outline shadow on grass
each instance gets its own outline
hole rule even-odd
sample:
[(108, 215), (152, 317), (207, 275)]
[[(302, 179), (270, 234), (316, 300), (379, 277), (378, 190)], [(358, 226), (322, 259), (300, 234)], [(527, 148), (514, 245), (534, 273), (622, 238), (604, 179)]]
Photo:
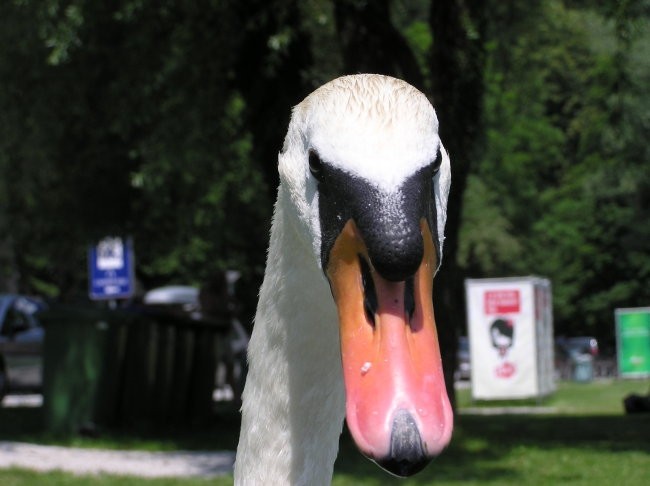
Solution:
[(368, 485), (373, 484), (382, 485), (430, 485), (437, 481), (448, 481), (474, 479), (478, 481), (495, 481), (507, 479), (513, 480), (517, 477), (515, 472), (496, 464), (490, 465), (503, 452), (495, 448), (491, 448), (486, 444), (474, 442), (455, 437), (448, 449), (421, 472), (408, 479), (395, 478), (361, 455), (346, 430), (341, 437), (339, 453), (334, 469), (335, 475), (340, 474), (345, 476), (350, 480), (348, 484), (361, 484)]
[(51, 433), (45, 430), (42, 406), (32, 408), (0, 408), (0, 441), (13, 441), (114, 449), (179, 450), (235, 450), (238, 440), (240, 422), (239, 413), (235, 410), (223, 410), (203, 420), (179, 424), (179, 423), (162, 426), (144, 422), (134, 423), (124, 426), (108, 428), (99, 426), (90, 433), (69, 434), (65, 435)]
[[(642, 453), (650, 453), (650, 416), (524, 416), (520, 415), (486, 416), (461, 415), (457, 419), (456, 429), (450, 447), (420, 474), (406, 480), (393, 478), (358, 452), (347, 431), (341, 436), (339, 453), (335, 468), (334, 484), (343, 484), (420, 486), (439, 482), (473, 484), (530, 484), (528, 475), (531, 470), (518, 467), (510, 456), (522, 457), (521, 453), (546, 454), (555, 449), (569, 453), (577, 449), (591, 453)], [(38, 408), (24, 408), (6, 409), (0, 408), (0, 439), (41, 443), (109, 448), (163, 450), (181, 449), (192, 450), (236, 450), (240, 423), (237, 411), (223, 411), (200, 423), (167, 426), (163, 428), (142, 424), (111, 430), (101, 430), (98, 437), (92, 438), (75, 436), (55, 437), (42, 430), (42, 410)], [(580, 470), (567, 469), (555, 472), (554, 481), (570, 482), (579, 479)], [(553, 460), (554, 456), (548, 455), (543, 460)], [(590, 454), (588, 460), (595, 459)]]
[(580, 446), (615, 450), (650, 451), (650, 415), (625, 416), (603, 415), (586, 415), (572, 416), (568, 415), (522, 416), (461, 416), (457, 424), (465, 434), (479, 431), (488, 441), (498, 443), (504, 447), (510, 447), (514, 445), (531, 444), (547, 447), (558, 445)]
[[(450, 447), (420, 474), (406, 480), (391, 479), (374, 464), (362, 456), (356, 449), (349, 435), (345, 431), (341, 438), (339, 455), (335, 467), (335, 474), (340, 474), (364, 484), (428, 485), (437, 482), (459, 482), (524, 484), (529, 480), (520, 469), (504, 459), (515, 449), (527, 448), (547, 451), (556, 448), (577, 448), (608, 453), (637, 452), (650, 452), (650, 416), (460, 416), (457, 420), (456, 428)], [(571, 481), (571, 471), (566, 471), (564, 480)]]
[(43, 431), (43, 407), (22, 407), (0, 408), (0, 440), (27, 440), (28, 437), (41, 435)]

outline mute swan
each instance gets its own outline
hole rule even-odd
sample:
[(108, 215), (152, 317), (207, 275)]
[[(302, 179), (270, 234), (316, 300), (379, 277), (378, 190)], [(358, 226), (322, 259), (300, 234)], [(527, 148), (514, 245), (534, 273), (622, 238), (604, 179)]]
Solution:
[(330, 483), (344, 417), (361, 452), (395, 475), (407, 476), (420, 470), (450, 441), (453, 419), (445, 387), (433, 313), (432, 283), (441, 259), (450, 172), (449, 158), (439, 139), (437, 115), (425, 96), (407, 83), (387, 76), (365, 74), (341, 77), (320, 87), (294, 108), (279, 160), (280, 185), (275, 206), (266, 268), (249, 349), (250, 366), (243, 396), (241, 432), (235, 467), (236, 485), (321, 485)]

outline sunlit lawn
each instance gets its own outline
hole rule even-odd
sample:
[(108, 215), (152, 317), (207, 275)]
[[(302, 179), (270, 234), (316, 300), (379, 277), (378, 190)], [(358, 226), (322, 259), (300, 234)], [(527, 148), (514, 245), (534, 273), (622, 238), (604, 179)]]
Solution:
[[(544, 402), (544, 406), (557, 408), (557, 413), (552, 415), (458, 415), (453, 443), (440, 457), (419, 475), (406, 480), (393, 479), (358, 453), (347, 435), (342, 436), (339, 457), (335, 467), (334, 485), (471, 485), (646, 485), (650, 476), (650, 416), (625, 416), (622, 411), (621, 399), (630, 392), (646, 393), (650, 384), (646, 381), (613, 381), (583, 385), (563, 384), (555, 395)], [(166, 450), (178, 448), (203, 449), (235, 448), (238, 424), (235, 416), (217, 418), (209, 426), (154, 434), (150, 432), (109, 434), (97, 439), (61, 438), (49, 437), (29, 428), (30, 418), (35, 419), (38, 410), (0, 410), (0, 440), (27, 440), (44, 443), (72, 444), (91, 447), (130, 448), (157, 450)], [(147, 480), (138, 478), (102, 476), (96, 477), (78, 477), (61, 473), (40, 474), (19, 470), (0, 471), (0, 485), (5, 486), (96, 484), (102, 486), (125, 485), (144, 486), (181, 485), (226, 485), (232, 483), (232, 478)], [(471, 405), (468, 391), (462, 390), (458, 398), (461, 409)]]

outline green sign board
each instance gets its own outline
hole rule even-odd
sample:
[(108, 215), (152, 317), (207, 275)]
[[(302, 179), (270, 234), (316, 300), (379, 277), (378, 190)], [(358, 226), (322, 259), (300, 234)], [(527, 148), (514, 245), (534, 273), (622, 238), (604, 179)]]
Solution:
[(623, 377), (641, 377), (650, 376), (650, 307), (644, 308), (616, 309), (615, 313), (616, 321), (618, 360), (619, 374)]

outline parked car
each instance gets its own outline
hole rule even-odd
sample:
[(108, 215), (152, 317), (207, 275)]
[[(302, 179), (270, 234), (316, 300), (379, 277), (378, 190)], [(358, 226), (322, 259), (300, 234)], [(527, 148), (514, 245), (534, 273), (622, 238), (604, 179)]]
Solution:
[(556, 338), (556, 350), (560, 355), (562, 357), (570, 359), (580, 355), (590, 355), (595, 358), (599, 353), (598, 340), (591, 336), (580, 336), (578, 337), (560, 337)]
[(174, 314), (220, 326), (223, 330), (226, 341), (219, 349), (219, 362), (217, 366), (214, 395), (216, 400), (240, 400), (244, 382), (247, 363), (246, 354), (249, 338), (248, 334), (237, 316), (237, 307), (234, 297), (234, 286), (229, 284), (239, 278), (238, 272), (227, 273), (216, 278), (201, 290), (192, 286), (179, 285), (160, 287), (149, 291), (144, 295), (143, 304), (156, 311)]
[(199, 307), (199, 291), (198, 287), (179, 285), (160, 287), (149, 291), (144, 295), (143, 302), (146, 305), (159, 310), (184, 315), (191, 318), (196, 317)]
[(577, 361), (586, 357), (596, 358), (599, 354), (599, 348), (597, 338), (590, 336), (578, 336), (576, 337), (557, 337), (555, 340), (555, 365), (557, 378), (564, 380), (574, 379), (574, 372)]
[(47, 308), (46, 304), (38, 299), (19, 295), (0, 294), (0, 399), (7, 393), (13, 391), (40, 391), (42, 387), (42, 355), (44, 335), (44, 330), (37, 317), (37, 313)]

